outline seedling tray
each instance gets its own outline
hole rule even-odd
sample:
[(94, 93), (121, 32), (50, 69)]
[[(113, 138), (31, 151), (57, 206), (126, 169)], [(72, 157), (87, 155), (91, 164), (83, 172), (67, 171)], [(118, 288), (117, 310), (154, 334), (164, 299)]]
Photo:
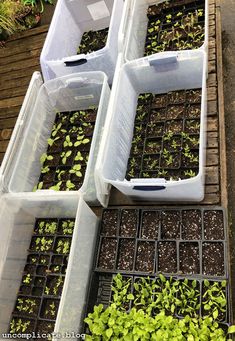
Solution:
[(51, 136), (48, 140), (48, 144), (47, 153), (42, 155), (41, 158), (42, 167), (38, 185), (35, 187), (38, 189), (53, 189), (65, 191), (70, 190), (79, 190), (82, 186), (86, 171), (95, 123), (96, 118), (97, 108), (75, 111), (69, 112), (61, 112), (56, 115), (52, 131)]
[(151, 55), (151, 54), (163, 51), (169, 51), (186, 50), (199, 48), (203, 45), (205, 37), (204, 31), (205, 25), (205, 1), (192, 1), (185, 4), (173, 3), (169, 5), (164, 2), (160, 4), (149, 6), (147, 12), (148, 20), (149, 18), (148, 25), (145, 46), (145, 55)]
[(227, 248), (226, 223), (223, 209), (219, 208), (186, 208), (165, 209), (153, 209), (147, 210), (136, 208), (127, 208), (107, 209), (103, 211), (102, 221), (100, 229), (100, 234), (97, 246), (97, 256), (95, 262), (95, 271), (106, 273), (123, 273), (133, 275), (157, 275), (160, 273), (173, 276), (178, 275), (190, 275), (200, 278), (222, 278), (226, 279), (228, 275), (227, 256)]
[(186, 50), (188, 51), (196, 49), (207, 51), (208, 45), (208, 1), (170, 1), (144, 0), (140, 2), (136, 0), (133, 4), (129, 26), (127, 32), (127, 41), (125, 55), (125, 61), (135, 60), (144, 56), (149, 56), (164, 51), (168, 52)]
[(131, 151), (127, 166), (126, 179), (130, 180), (133, 178), (164, 178), (167, 180), (176, 180), (188, 179), (197, 175), (199, 168), (199, 145), (200, 127), (201, 105), (201, 89), (173, 91), (165, 94), (158, 95), (148, 94), (140, 94), (138, 98)]
[[(114, 285), (113, 278), (114, 275), (111, 274), (101, 273), (95, 271), (92, 276), (91, 284), (90, 286), (88, 298), (88, 303), (86, 312), (86, 316), (93, 311), (95, 305), (103, 304), (104, 308), (108, 307), (111, 302), (113, 302), (113, 298), (112, 285)], [(200, 308), (198, 309), (196, 315), (200, 318), (209, 314), (204, 309), (206, 299), (203, 297), (204, 293), (204, 280), (193, 277), (177, 276), (171, 277), (165, 276), (166, 280), (172, 280), (172, 283), (176, 281), (183, 281), (187, 278), (189, 286), (191, 285), (193, 281), (196, 281), (196, 289), (198, 292), (198, 296), (197, 303), (200, 304)], [(225, 312), (221, 312), (216, 320), (220, 323), (231, 323), (231, 318), (229, 288), (228, 281), (226, 286), (223, 290), (227, 303), (227, 308)], [(142, 278), (151, 281), (153, 280), (160, 281), (159, 275), (155, 277), (149, 276), (138, 276), (126, 274), (122, 274), (123, 280), (130, 280), (130, 285), (128, 289), (128, 293), (134, 294), (135, 292), (134, 283), (141, 281)], [(122, 305), (128, 311), (133, 307), (139, 307), (135, 305), (133, 300), (129, 300)], [(181, 318), (188, 314), (187, 313), (181, 314), (178, 307), (176, 307), (173, 314), (170, 311), (168, 312), (176, 317)], [(218, 283), (221, 288), (222, 281), (219, 279), (208, 280), (211, 286), (214, 283)], [(175, 292), (174, 296), (180, 299), (180, 292)], [(153, 316), (159, 312), (153, 311)], [(154, 296), (150, 299), (154, 301)]]
[[(16, 300), (15, 307), (12, 314), (9, 331), (11, 333), (19, 332), (38, 333), (45, 333), (49, 334), (53, 332), (54, 328), (64, 283), (72, 238), (75, 219), (71, 218), (63, 218), (57, 219), (53, 218), (43, 219), (40, 218), (35, 220), (34, 232), (29, 247), (26, 264), (22, 275), (22, 279)], [(16, 329), (16, 327), (25, 323), (26, 330)], [(67, 221), (67, 225), (62, 224)]]

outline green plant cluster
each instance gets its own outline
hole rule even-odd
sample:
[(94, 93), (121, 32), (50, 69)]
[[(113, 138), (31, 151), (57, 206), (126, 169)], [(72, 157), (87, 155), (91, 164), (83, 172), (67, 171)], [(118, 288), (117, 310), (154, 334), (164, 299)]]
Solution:
[(76, 190), (82, 185), (82, 181), (85, 175), (86, 166), (88, 162), (89, 149), (89, 145), (94, 128), (93, 124), (89, 121), (89, 116), (92, 112), (96, 114), (96, 108), (92, 106), (87, 110), (80, 110), (69, 114), (67, 113), (57, 113), (54, 125), (53, 126), (50, 138), (47, 140), (48, 146), (47, 152), (42, 154), (40, 158), (41, 168), (41, 175), (38, 184), (34, 187), (33, 191), (40, 189), (51, 189), (56, 191), (67, 190), (65, 191)]
[[(198, 174), (199, 162), (199, 150), (200, 121), (197, 114), (196, 119), (192, 119), (184, 118), (186, 111), (182, 113), (181, 120), (177, 119), (166, 119), (166, 116), (161, 117), (161, 113), (162, 107), (167, 111), (166, 105), (169, 98), (174, 98), (177, 102), (177, 98), (181, 95), (179, 91), (174, 91), (160, 96), (165, 96), (165, 103), (158, 103), (161, 110), (154, 109), (158, 99), (156, 95), (149, 93), (140, 94), (137, 101), (136, 115), (134, 124), (134, 128), (131, 148), (127, 166), (126, 179), (139, 178), (160, 178), (164, 177), (168, 180), (177, 181), (194, 177)], [(189, 93), (197, 97), (197, 90), (190, 90), (187, 94), (187, 101), (191, 100)], [(171, 106), (177, 108), (177, 103), (171, 102)], [(195, 97), (197, 101), (201, 99)]]
[(107, 40), (109, 27), (106, 28), (101, 30), (93, 31), (93, 30), (86, 32), (83, 33), (80, 44), (77, 51), (77, 54), (84, 54), (93, 52), (101, 49), (105, 47)]
[[(133, 291), (130, 290), (131, 282), (131, 278), (126, 278), (118, 274), (113, 279), (111, 305), (105, 310), (102, 305), (94, 306), (94, 312), (88, 315), (84, 322), (88, 324), (91, 335), (87, 335), (87, 340), (125, 340), (129, 341), (136, 340), (180, 340), (205, 341), (210, 340), (219, 341), (228, 340), (228, 334), (235, 333), (235, 326), (229, 327), (227, 335), (219, 326), (215, 309), (220, 310), (226, 308), (226, 300), (223, 296), (227, 281), (210, 283), (209, 281), (204, 281), (206, 289), (204, 295), (207, 299), (202, 303), (208, 314), (201, 319), (198, 315), (198, 311), (200, 307), (200, 291), (195, 280), (177, 280), (172, 278), (166, 279), (162, 274), (158, 279), (140, 278), (133, 285)], [(172, 316), (176, 311), (176, 307), (178, 312), (184, 316), (181, 320)], [(127, 312), (126, 307), (130, 301), (133, 307)]]
[(148, 26), (145, 49), (145, 55), (150, 55), (154, 53), (162, 52), (162, 51), (194, 49), (199, 47), (203, 44), (204, 40), (204, 22), (201, 22), (201, 18), (204, 18), (204, 9), (199, 8), (193, 11), (188, 11), (184, 9), (183, 11), (179, 10), (174, 15), (170, 13), (160, 16), (156, 16), (156, 19), (150, 19)]

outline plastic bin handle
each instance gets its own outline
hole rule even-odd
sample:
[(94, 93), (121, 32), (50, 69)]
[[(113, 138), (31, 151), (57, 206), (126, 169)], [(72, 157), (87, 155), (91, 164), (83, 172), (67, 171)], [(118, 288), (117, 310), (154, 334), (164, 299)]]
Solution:
[(176, 67), (177, 65), (177, 56), (169, 56), (164, 58), (158, 59), (149, 59), (149, 65), (154, 67), (155, 68), (159, 71), (166, 71), (166, 69), (171, 69)]
[(82, 54), (78, 56), (72, 56), (67, 58), (63, 60), (66, 67), (70, 67), (77, 66), (87, 63), (87, 60), (84, 54)]
[(137, 185), (133, 187), (133, 190), (146, 191), (160, 191), (165, 189), (166, 187), (161, 185), (157, 186), (140, 185), (139, 185)]

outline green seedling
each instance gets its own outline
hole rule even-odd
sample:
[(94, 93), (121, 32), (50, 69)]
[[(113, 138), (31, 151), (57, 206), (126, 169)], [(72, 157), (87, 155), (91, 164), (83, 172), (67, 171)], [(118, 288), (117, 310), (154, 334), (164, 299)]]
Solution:
[(191, 178), (196, 176), (196, 174), (191, 168), (190, 170), (186, 170), (184, 171), (184, 175)]
[(80, 151), (78, 151), (74, 159), (76, 161), (83, 161), (84, 159)]
[(75, 147), (77, 147), (83, 144), (86, 144), (90, 142), (90, 139), (85, 137), (84, 135), (77, 135), (77, 140), (74, 144)]
[(53, 240), (54, 239), (45, 237), (39, 238), (40, 237), (36, 238), (36, 251), (46, 252), (50, 250), (53, 244)]
[(23, 298), (18, 298), (17, 301), (16, 309), (20, 312), (23, 312), (29, 314), (33, 314), (36, 306), (37, 306), (36, 300), (35, 299)]
[(66, 240), (65, 241), (63, 240), (59, 240), (56, 248), (56, 252), (60, 254), (69, 254), (70, 249), (70, 245), (71, 245), (70, 241)]
[(66, 130), (65, 129), (61, 129), (62, 127), (62, 123), (60, 123), (56, 125), (55, 123), (53, 126), (51, 135), (52, 137), (56, 137), (56, 135), (60, 132), (64, 134), (65, 132), (66, 134)]
[(79, 164), (75, 164), (77, 165), (73, 165), (73, 166), (69, 171), (70, 174), (74, 174), (78, 177), (82, 177), (83, 175), (81, 171), (81, 165)]
[(76, 186), (69, 180), (67, 180), (66, 183), (66, 190), (71, 190), (75, 189)]
[(208, 315), (214, 317), (212, 318), (216, 320), (221, 312), (224, 313), (226, 312), (227, 302), (225, 292), (227, 284), (225, 280), (221, 282), (213, 282), (213, 284), (208, 281), (209, 280), (204, 280), (205, 294), (204, 292), (202, 304), (204, 309), (208, 314)]
[(59, 170), (57, 169), (56, 171), (58, 180), (62, 181), (63, 174), (64, 176), (66, 173), (66, 171), (64, 170)]
[(57, 137), (51, 138), (48, 139), (47, 142), (50, 147), (53, 146), (54, 143), (60, 139), (60, 138), (58, 135)]
[(54, 222), (46, 223), (43, 221), (42, 220), (39, 224), (39, 226), (38, 233), (41, 234), (55, 234), (57, 229), (57, 222)]
[(26, 332), (27, 328), (30, 326), (31, 322), (32, 321), (26, 321), (28, 320), (22, 321), (24, 320), (20, 319), (13, 318), (10, 323), (10, 332), (11, 334), (18, 333), (22, 333)]
[(73, 145), (73, 144), (70, 139), (70, 137), (68, 134), (65, 138), (63, 145), (65, 147), (72, 147)]
[(27, 274), (24, 279), (23, 282), (25, 284), (29, 284), (27, 285), (31, 284), (32, 280), (31, 274)]
[(61, 153), (62, 163), (62, 164), (66, 164), (68, 158), (72, 155), (72, 151), (70, 150), (66, 151), (65, 151)]
[(43, 153), (40, 158), (40, 163), (43, 164), (47, 161), (49, 161), (53, 160), (53, 156), (52, 155), (48, 155), (45, 153)]
[(50, 187), (49, 189), (57, 191), (60, 191), (60, 186), (61, 188), (62, 181), (59, 181), (58, 183)]

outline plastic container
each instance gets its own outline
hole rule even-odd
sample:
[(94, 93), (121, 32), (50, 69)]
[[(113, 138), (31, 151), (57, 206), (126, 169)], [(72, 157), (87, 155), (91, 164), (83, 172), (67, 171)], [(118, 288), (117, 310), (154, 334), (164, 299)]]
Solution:
[[(112, 82), (118, 51), (118, 32), (123, 11), (124, 0), (92, 0), (88, 3), (84, 0), (73, 0), (71, 1), (59, 0), (56, 6), (55, 12), (48, 33), (41, 55), (40, 60), (43, 76), (45, 81), (51, 79), (73, 73), (85, 71), (102, 71), (107, 74), (110, 83)], [(100, 30), (109, 27), (109, 31), (107, 41), (105, 47), (97, 51), (87, 54), (76, 55), (83, 33), (90, 30)]]
[[(38, 182), (41, 167), (40, 162), (40, 156), (47, 151), (47, 140), (50, 136), (51, 131), (55, 117), (57, 111), (70, 111), (74, 110), (85, 109), (93, 105), (98, 106), (95, 126), (89, 156), (89, 160), (87, 166), (83, 184), (79, 191), (85, 195), (84, 199), (90, 202), (96, 202), (97, 198), (94, 180), (94, 169), (103, 127), (105, 121), (110, 91), (107, 81), (107, 76), (101, 72), (91, 72), (89, 73), (83, 73), (66, 76), (47, 82), (43, 85), (39, 82), (37, 89), (37, 96), (35, 85), (28, 91), (26, 99), (27, 103), (22, 107), (27, 109), (22, 111), (13, 134), (13, 140), (10, 145), (3, 163), (2, 176), (2, 191), (14, 193), (23, 192), (32, 192), (33, 188)], [(75, 191), (63, 191), (63, 194), (68, 196), (79, 192)], [(35, 104), (28, 99), (36, 97)], [(51, 190), (42, 190), (47, 194)]]
[(14, 308), (17, 293), (21, 282), (22, 276), (35, 221), (35, 218), (60, 218), (64, 217), (72, 218), (76, 218), (66, 275), (61, 298), (54, 331), (56, 333), (61, 333), (61, 337), (57, 339), (66, 340), (65, 333), (78, 333), (81, 329), (87, 294), (93, 260), (93, 254), (96, 241), (97, 227), (97, 218), (81, 197), (76, 197), (76, 200), (64, 199), (63, 196), (49, 195), (41, 195), (36, 198), (31, 195), (11, 195), (7, 194), (1, 197), (0, 219), (1, 223), (0, 273), (0, 334), (7, 333), (9, 329), (9, 324), (12, 312)]
[[(95, 171), (95, 178), (98, 196), (101, 195), (100, 200), (104, 206), (108, 203), (102, 199), (107, 198), (110, 190), (110, 185), (114, 186), (123, 193), (136, 199), (170, 201), (168, 200), (183, 201), (200, 201), (204, 198), (205, 159), (206, 137), (206, 115), (207, 111), (206, 88), (206, 54), (202, 51), (185, 51), (172, 54), (160, 53), (152, 58), (141, 60), (137, 60), (126, 64), (116, 71), (116, 85), (112, 93), (108, 110), (108, 114)], [(161, 94), (170, 91), (185, 89), (193, 89), (196, 88), (202, 88), (200, 123), (199, 164), (199, 171), (197, 176), (185, 180), (175, 181), (165, 180), (165, 178), (151, 179), (135, 178), (128, 181), (125, 178), (129, 154), (130, 154), (136, 110), (137, 98), (140, 93), (144, 93), (151, 92), (155, 94)]]
[[(133, 0), (131, 12), (129, 19), (129, 24), (127, 28), (126, 39), (127, 39), (125, 52), (124, 55), (125, 62), (144, 57), (145, 42), (148, 22), (147, 14), (147, 10), (150, 5), (159, 4), (165, 1), (159, 0)], [(203, 45), (199, 49), (207, 52), (208, 46), (208, 0), (205, 0), (205, 20), (204, 27), (205, 27), (204, 31), (205, 37)]]

